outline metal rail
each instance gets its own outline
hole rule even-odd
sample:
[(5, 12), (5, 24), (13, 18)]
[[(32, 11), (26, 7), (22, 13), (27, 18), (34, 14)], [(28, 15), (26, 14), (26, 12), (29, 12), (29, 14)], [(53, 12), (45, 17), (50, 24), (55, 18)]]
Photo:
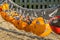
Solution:
[(15, 8), (15, 12), (16, 11), (23, 14), (24, 15), (30, 14), (29, 15), (31, 16), (32, 15), (37, 17), (38, 15), (38, 17), (42, 15), (42, 13), (45, 13), (45, 15), (48, 14), (48, 15), (51, 14), (46, 12), (51, 11), (53, 11), (51, 13), (55, 11), (57, 9), (58, 9), (59, 6), (51, 8), (43, 9), (32, 9), (24, 8), (22, 7), (10, 0), (4, 0), (8, 3), (9, 3), (11, 9)]

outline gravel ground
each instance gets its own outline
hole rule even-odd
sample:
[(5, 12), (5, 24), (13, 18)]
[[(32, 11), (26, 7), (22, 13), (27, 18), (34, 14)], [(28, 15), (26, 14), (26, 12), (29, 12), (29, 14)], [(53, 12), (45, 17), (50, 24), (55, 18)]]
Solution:
[(2, 18), (0, 15), (0, 40), (60, 40), (60, 36), (52, 32), (51, 34), (44, 38), (39, 37), (32, 33), (26, 32), (24, 30), (20, 30), (16, 29), (13, 25), (8, 22), (7, 22), (3, 19)]

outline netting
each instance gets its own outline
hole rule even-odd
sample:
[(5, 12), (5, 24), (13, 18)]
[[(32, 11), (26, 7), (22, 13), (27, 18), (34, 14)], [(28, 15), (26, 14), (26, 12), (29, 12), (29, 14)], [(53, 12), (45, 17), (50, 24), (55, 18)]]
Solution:
[[(39, 17), (44, 15), (45, 18), (45, 19), (49, 19), (50, 16), (49, 15), (54, 12), (53, 16), (54, 15), (56, 14), (57, 15), (60, 13), (58, 12), (55, 13), (54, 11), (57, 9), (59, 10), (57, 6), (52, 8), (42, 9), (30, 9), (24, 8), (18, 5), (10, 0), (7, 0), (8, 4), (9, 2), (10, 8), (10, 9), (14, 9), (16, 12), (21, 13), (21, 14), (26, 16), (27, 15), (34, 17)], [(45, 13), (46, 14), (44, 14), (44, 13)]]

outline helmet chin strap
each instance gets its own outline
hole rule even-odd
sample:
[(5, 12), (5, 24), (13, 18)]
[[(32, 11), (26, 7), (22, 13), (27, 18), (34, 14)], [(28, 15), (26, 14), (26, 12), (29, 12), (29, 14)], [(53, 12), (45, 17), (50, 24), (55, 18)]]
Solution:
[(45, 23), (47, 23), (45, 19), (45, 15), (46, 15), (45, 11), (42, 12), (42, 16), (43, 18)]

